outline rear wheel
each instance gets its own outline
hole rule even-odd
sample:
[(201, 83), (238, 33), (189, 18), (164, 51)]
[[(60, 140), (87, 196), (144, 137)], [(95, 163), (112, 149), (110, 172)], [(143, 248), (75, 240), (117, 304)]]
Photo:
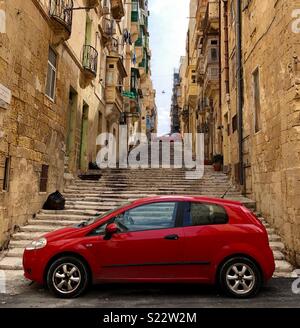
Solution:
[(220, 270), (219, 277), (219, 281), (221, 289), (228, 295), (238, 298), (247, 298), (255, 296), (260, 290), (262, 286), (262, 277), (259, 269), (255, 263), (251, 260), (247, 258), (243, 257), (236, 257), (229, 260), (223, 264)]
[(89, 279), (88, 271), (85, 264), (80, 260), (75, 257), (68, 257), (70, 256), (60, 258), (53, 262), (50, 267), (47, 274), (47, 284), (52, 293), (61, 298), (74, 298), (79, 296), (87, 290)]

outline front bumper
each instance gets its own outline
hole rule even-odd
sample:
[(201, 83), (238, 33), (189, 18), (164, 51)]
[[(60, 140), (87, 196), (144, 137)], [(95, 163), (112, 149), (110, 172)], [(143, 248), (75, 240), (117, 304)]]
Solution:
[(38, 283), (40, 284), (44, 284), (44, 276), (45, 262), (45, 258), (41, 255), (39, 250), (35, 250), (31, 251), (25, 250), (23, 254), (23, 266), (24, 274), (25, 278)]

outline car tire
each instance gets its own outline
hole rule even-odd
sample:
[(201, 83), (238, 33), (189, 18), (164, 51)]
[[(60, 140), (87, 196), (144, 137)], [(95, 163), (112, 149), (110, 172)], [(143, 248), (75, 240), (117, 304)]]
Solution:
[(219, 285), (222, 291), (227, 295), (231, 297), (240, 298), (248, 298), (256, 296), (260, 290), (262, 286), (262, 276), (257, 264), (253, 261), (245, 257), (234, 257), (225, 262), (221, 267), (219, 273)]
[(47, 273), (47, 285), (50, 291), (55, 295), (60, 298), (75, 298), (83, 294), (87, 290), (89, 283), (89, 274), (86, 266), (80, 259), (70, 256), (62, 257), (54, 261), (50, 266)]

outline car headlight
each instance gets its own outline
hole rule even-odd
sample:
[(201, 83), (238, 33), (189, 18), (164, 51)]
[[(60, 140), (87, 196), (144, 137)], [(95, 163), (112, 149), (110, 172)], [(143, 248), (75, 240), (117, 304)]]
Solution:
[(30, 251), (31, 250), (35, 250), (44, 248), (47, 244), (47, 239), (45, 238), (41, 238), (39, 239), (32, 242), (32, 243), (27, 246), (26, 247), (25, 249)]

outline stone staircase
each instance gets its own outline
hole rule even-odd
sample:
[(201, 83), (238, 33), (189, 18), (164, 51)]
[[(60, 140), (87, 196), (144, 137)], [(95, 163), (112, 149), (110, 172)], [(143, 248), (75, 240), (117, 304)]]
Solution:
[[(50, 231), (78, 223), (92, 216), (101, 214), (125, 203), (139, 198), (160, 195), (174, 195), (178, 194), (185, 195), (200, 195), (220, 197), (226, 193), (226, 198), (240, 201), (254, 211), (255, 207), (255, 202), (241, 196), (238, 190), (231, 186), (227, 176), (219, 172), (214, 172), (211, 166), (206, 166), (203, 180), (185, 180), (185, 169), (141, 169), (137, 170), (123, 169), (109, 169), (101, 171), (102, 176), (99, 181), (87, 181), (76, 179), (64, 189), (64, 194), (66, 201), (66, 208), (62, 211), (52, 211), (42, 210), (29, 220), (27, 225), (21, 227), (19, 232), (14, 234), (9, 244), (9, 249), (3, 253), (0, 262), (0, 267), (12, 281), (12, 285), (22, 277), (22, 256), (24, 247), (34, 239)], [(262, 217), (262, 221), (268, 230), (270, 243), (276, 260), (276, 277), (291, 277), (293, 268), (285, 259), (285, 250), (281, 239)], [(93, 173), (99, 174), (99, 171)]]

